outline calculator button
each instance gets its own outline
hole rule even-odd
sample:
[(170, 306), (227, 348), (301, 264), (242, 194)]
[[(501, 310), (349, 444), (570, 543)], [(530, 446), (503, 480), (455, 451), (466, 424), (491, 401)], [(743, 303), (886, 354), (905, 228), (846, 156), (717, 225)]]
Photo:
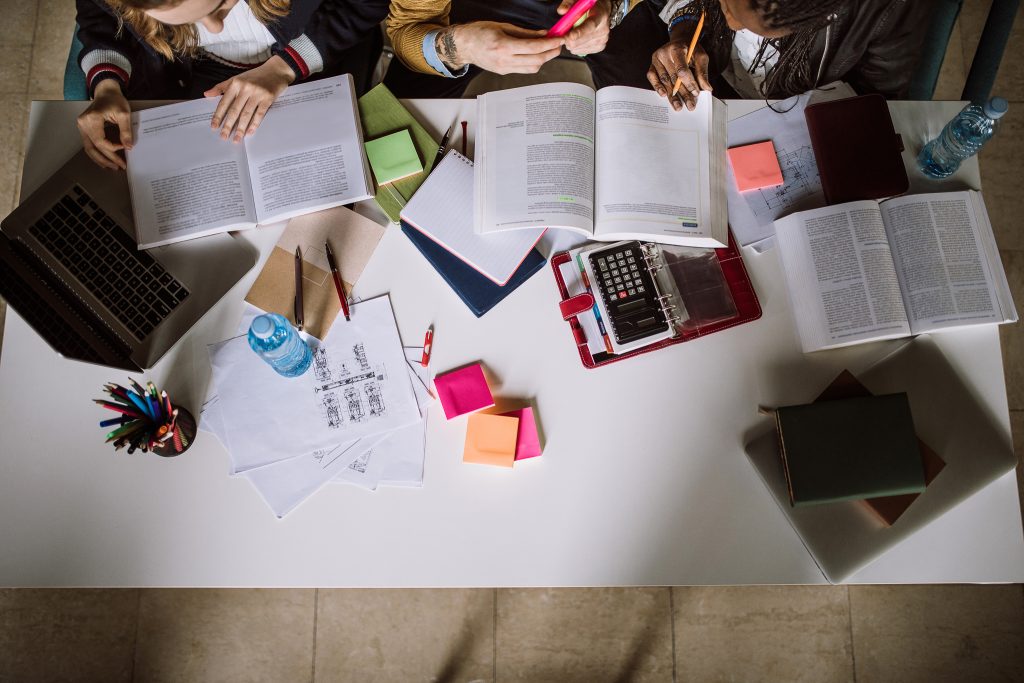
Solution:
[(621, 300), (621, 298), (624, 298), (628, 295), (624, 292), (619, 291), (618, 296)]
[(614, 282), (616, 283), (620, 283), (622, 282), (622, 278), (620, 277), (614, 277)]
[(603, 259), (599, 261), (600, 270), (603, 271), (607, 271), (608, 267), (604, 260)]
[(627, 262), (630, 263), (634, 263), (635, 261), (635, 259), (631, 256), (630, 255), (627, 259)]
[(634, 295), (636, 294), (636, 290), (634, 288), (631, 288), (627, 290), (629, 295)]
[(638, 286), (637, 289), (638, 293), (643, 293), (645, 290), (643, 286)]
[(629, 267), (631, 271), (636, 271), (638, 270), (636, 265), (634, 264), (633, 264), (629, 266)]

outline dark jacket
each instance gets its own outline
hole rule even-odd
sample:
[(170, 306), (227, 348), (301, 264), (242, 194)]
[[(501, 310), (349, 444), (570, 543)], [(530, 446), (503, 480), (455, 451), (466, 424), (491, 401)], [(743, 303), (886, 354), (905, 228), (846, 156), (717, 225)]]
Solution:
[[(126, 24), (119, 30), (119, 20), (104, 0), (76, 0), (77, 10), (78, 36), (83, 45), (78, 61), (85, 72), (90, 96), (97, 82), (105, 78), (118, 78), (130, 98), (170, 99), (182, 97), (190, 78), (191, 60), (184, 55), (170, 61), (158, 54)], [(370, 38), (379, 38), (380, 23), (387, 15), (389, 0), (292, 0), (290, 13), (266, 26), (276, 42), (271, 51), (286, 61), (296, 74), (296, 82), (322, 72), (326, 74), (340, 73), (348, 65), (342, 64), (348, 50)]]
[[(893, 100), (904, 96), (919, 59), (923, 40), (930, 17), (928, 0), (851, 0), (846, 9), (839, 12), (832, 22), (818, 32), (809, 56), (812, 81), (805, 89), (840, 80), (847, 81), (859, 94), (878, 93)], [(722, 45), (710, 58), (713, 73), (720, 73), (730, 62), (731, 45)], [(768, 97), (784, 97), (798, 93), (770, 92)], [(713, 84), (718, 92), (720, 79)]]

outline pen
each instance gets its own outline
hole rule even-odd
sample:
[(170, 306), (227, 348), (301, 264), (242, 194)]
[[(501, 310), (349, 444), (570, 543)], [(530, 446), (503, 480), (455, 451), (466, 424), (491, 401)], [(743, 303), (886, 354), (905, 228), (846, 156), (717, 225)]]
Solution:
[[(597, 305), (596, 297), (593, 298), (595, 302), (592, 309), (605, 345), (607, 353), (615, 354), (608, 335)], [(577, 252), (576, 257), (582, 280), (587, 293), (594, 297), (590, 282), (581, 257)]]
[(423, 345), (423, 350), (421, 360), (421, 367), (427, 367), (429, 363), (431, 354), (433, 333), (433, 326), (431, 325), (426, 332)]
[(325, 249), (328, 261), (332, 274), (334, 282), (346, 321), (350, 321), (350, 314), (340, 275), (329, 243), (325, 241)]
[(295, 286), (294, 315), (297, 329), (302, 332), (303, 326), (303, 309), (302, 286), (302, 259), (300, 247), (297, 246), (295, 252)]
[(461, 152), (463, 156), (467, 156), (467, 133), (468, 121), (461, 121), (462, 135), (462, 148)]
[(438, 163), (443, 159), (446, 148), (447, 147), (454, 124), (454, 122), (448, 129), (442, 138), (431, 170), (437, 167)]
[[(705, 13), (702, 11), (696, 30), (688, 47), (685, 65), (689, 67), (690, 62), (703, 28), (705, 17)], [(677, 76), (672, 92), (672, 96), (675, 96), (681, 87), (682, 86), (682, 82), (681, 78)]]

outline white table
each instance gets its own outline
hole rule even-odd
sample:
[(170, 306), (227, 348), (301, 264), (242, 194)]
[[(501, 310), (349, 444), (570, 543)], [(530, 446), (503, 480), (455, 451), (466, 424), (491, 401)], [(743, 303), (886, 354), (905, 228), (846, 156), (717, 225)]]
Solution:
[[(591, 372), (581, 367), (566, 324), (560, 319), (552, 273), (546, 268), (483, 319), (476, 320), (399, 231), (390, 228), (356, 289), (362, 297), (389, 292), (405, 343), (418, 345), (429, 322), (437, 328), (432, 366), (436, 372), (481, 359), (499, 381), (500, 400), (534, 399), (547, 446), (543, 456), (507, 470), (461, 464), (464, 421), (445, 422), (438, 408), (430, 411), (425, 484), (421, 490), (382, 489), (374, 493), (331, 484), (282, 520), (276, 520), (245, 479), (227, 477), (227, 455), (212, 435), (203, 434), (186, 456), (173, 459), (119, 455), (103, 444), (97, 421), (108, 416), (89, 402), (118, 372), (59, 359), (12, 310), (8, 310), (0, 374), (0, 586), (512, 586), (821, 583), (825, 580), (742, 453), (746, 436), (764, 425), (756, 406), (807, 401), (843, 367), (860, 368), (892, 347), (884, 344), (809, 355), (800, 352), (775, 252), (744, 255), (765, 313), (756, 323)], [(853, 582), (1016, 582), (1024, 580), (1024, 546), (1015, 478), (1012, 471), (855, 575)], [(149, 375), (193, 407), (203, 399), (208, 374), (204, 343), (230, 336), (256, 268)], [(997, 330), (990, 328), (935, 336), (938, 343), (1009, 434), (1008, 414)], [(46, 102), (33, 104), (22, 194), (27, 194), (77, 148), (73, 119), (83, 103)], [(410, 102), (436, 135), (455, 119), (475, 121), (472, 101)], [(894, 118), (928, 117), (921, 135), (934, 134), (959, 104), (895, 104)], [(247, 235), (266, 254), (280, 230), (268, 227)], [(977, 164), (971, 160), (960, 173), (961, 182), (978, 187)], [(757, 103), (734, 102), (730, 115), (750, 112)]]

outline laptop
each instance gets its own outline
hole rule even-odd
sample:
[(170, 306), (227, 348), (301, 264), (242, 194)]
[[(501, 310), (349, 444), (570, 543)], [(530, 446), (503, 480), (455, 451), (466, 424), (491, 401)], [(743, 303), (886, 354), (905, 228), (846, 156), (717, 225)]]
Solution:
[(137, 372), (152, 367), (215, 303), (256, 264), (259, 251), (243, 241), (224, 233), (139, 252), (137, 246), (126, 174), (101, 170), (81, 150), (0, 223), (0, 295), (63, 357)]

